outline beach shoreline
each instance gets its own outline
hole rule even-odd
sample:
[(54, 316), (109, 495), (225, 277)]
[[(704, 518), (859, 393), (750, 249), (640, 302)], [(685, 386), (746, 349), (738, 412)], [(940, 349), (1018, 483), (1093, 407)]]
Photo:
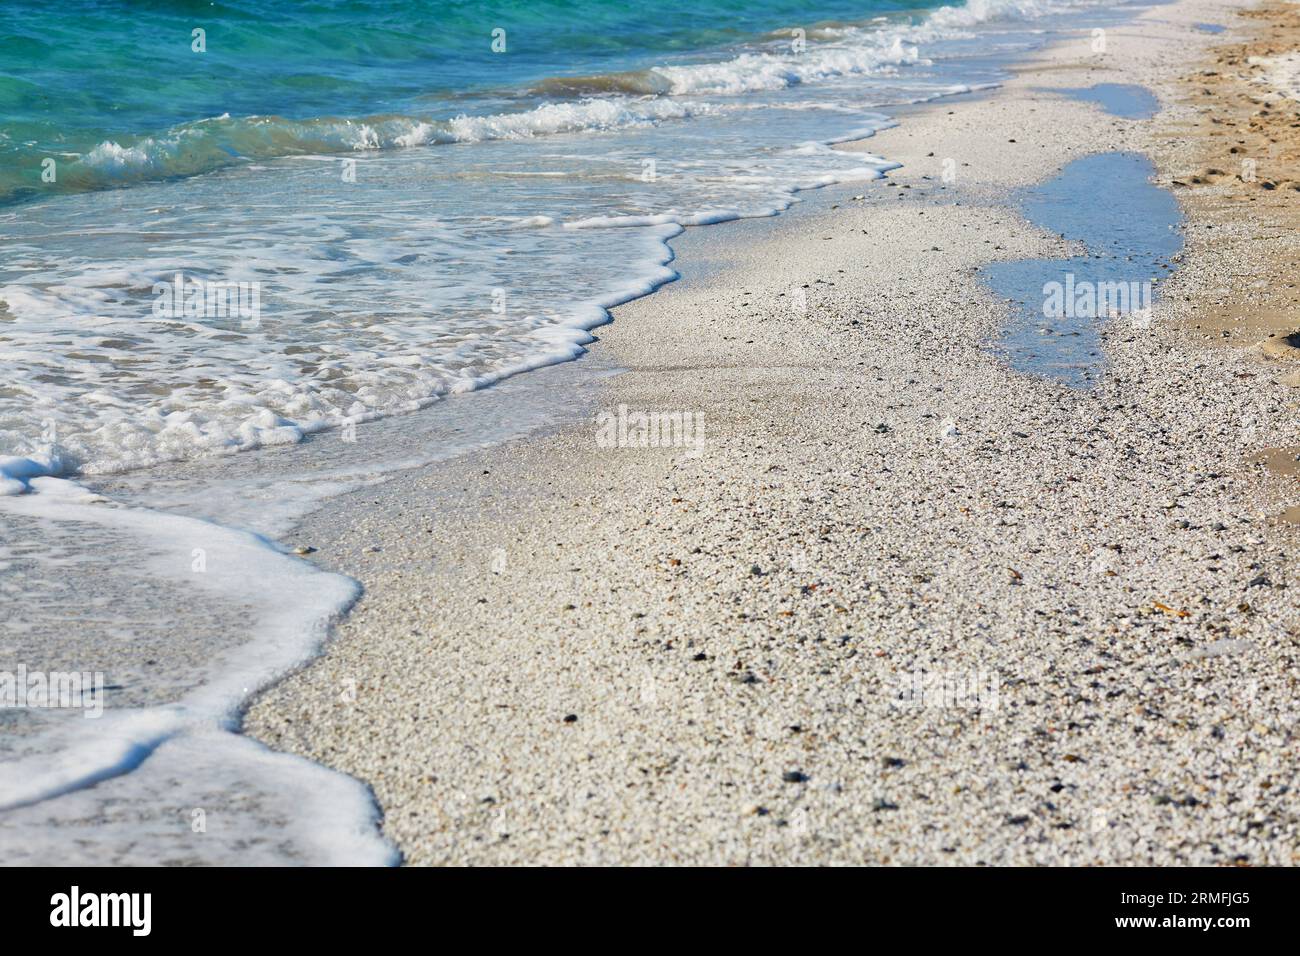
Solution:
[[(1141, 24), (1057, 43), (997, 91), (911, 110), (903, 124), (847, 147), (904, 162), (885, 182), (810, 193), (787, 215), (694, 229), (673, 241), (683, 279), (618, 308), (593, 349), (625, 372), (604, 382), (596, 407), (621, 428), (586, 420), (415, 471), (339, 499), (305, 520), (291, 540), (320, 549), (312, 558), (366, 587), (323, 656), (258, 697), (246, 715), (245, 732), (268, 745), (339, 769), (370, 785), (406, 863), (1284, 863), (1297, 862), (1294, 672), (1297, 626), (1286, 596), (1295, 531), (1277, 518), (1295, 504), (1294, 487), (1239, 460), (1300, 442), (1284, 354), (1268, 362), (1248, 350), (1212, 350), (1190, 329), (1217, 291), (1227, 249), (1197, 237), (1211, 213), (1181, 194), (1188, 242), (1146, 328), (1117, 320), (1101, 336), (1108, 371), (1092, 392), (1011, 370), (986, 347), (1011, 314), (978, 276), (989, 262), (1069, 256), (1076, 245), (1028, 224), (1011, 198), (1082, 155), (1129, 150), (1151, 155), (1164, 185), (1201, 156), (1169, 131), (1193, 115), (1185, 67), (1236, 36), (1197, 31), (1197, 22), (1231, 23), (1242, 3), (1186, 0), (1148, 10)], [(1145, 85), (1165, 107), (1153, 121), (1126, 120), (1050, 89), (1104, 82)], [(660, 449), (627, 441), (628, 412), (670, 416), (669, 432), (703, 437)]]

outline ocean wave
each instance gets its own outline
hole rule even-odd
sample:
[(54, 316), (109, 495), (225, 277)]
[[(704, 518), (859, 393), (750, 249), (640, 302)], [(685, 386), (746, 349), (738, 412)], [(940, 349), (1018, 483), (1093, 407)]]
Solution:
[[(1088, 0), (972, 0), (961, 6), (942, 6), (917, 23), (876, 18), (866, 25), (833, 24), (817, 26), (797, 33), (792, 27), (769, 34), (765, 50), (745, 52), (724, 61), (658, 66), (643, 71), (588, 77), (553, 77), (535, 88), (562, 93), (567, 90), (654, 93), (672, 95), (729, 95), (778, 90), (794, 86), (929, 62), (920, 56), (919, 44), (957, 36), (967, 29), (994, 20), (1030, 20), (1077, 5), (1084, 5)], [(797, 51), (793, 48), (797, 39), (810, 44)]]
[(77, 192), (201, 174), (240, 164), (304, 154), (337, 154), (607, 130), (687, 118), (722, 107), (699, 102), (698, 97), (760, 92), (925, 63), (919, 44), (956, 36), (983, 22), (1001, 19), (1031, 19), (1064, 9), (1091, 4), (1092, 0), (971, 0), (963, 6), (942, 6), (917, 22), (880, 19), (856, 26), (837, 23), (811, 27), (802, 38), (810, 45), (795, 53), (792, 30), (774, 31), (766, 48), (713, 62), (656, 66), (642, 70), (547, 78), (535, 84), (529, 92), (552, 100), (518, 112), (458, 116), (448, 119), (399, 114), (295, 119), (272, 115), (239, 117), (224, 115), (184, 124), (163, 133), (134, 140), (105, 140), (61, 168), (57, 189)]
[(901, 36), (895, 36), (888, 45), (837, 46), (796, 54), (781, 55), (747, 53), (725, 62), (677, 67), (656, 67), (657, 71), (670, 82), (672, 95), (701, 94), (733, 94), (777, 90), (804, 83), (878, 71), (883, 68), (924, 62), (917, 47), (905, 44)]
[(398, 115), (292, 121), (281, 117), (215, 118), (180, 127), (163, 136), (146, 138), (130, 145), (105, 140), (68, 167), (59, 180), (65, 189), (79, 191), (199, 174), (239, 164), (296, 155), (335, 154), (531, 137), (570, 132), (615, 130), (716, 112), (716, 107), (657, 98), (629, 99), (587, 99), (571, 103), (544, 103), (529, 111), (480, 116), (464, 115), (447, 120)]
[(673, 93), (670, 79), (653, 69), (587, 75), (566, 75), (547, 78), (532, 86), (532, 92), (538, 95), (558, 97), (603, 94), (659, 95)]

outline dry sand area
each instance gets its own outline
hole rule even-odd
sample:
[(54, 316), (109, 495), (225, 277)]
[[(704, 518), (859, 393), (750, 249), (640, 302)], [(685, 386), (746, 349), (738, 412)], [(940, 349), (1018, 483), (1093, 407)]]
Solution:
[[(1300, 51), (1300, 4), (1271, 2), (1239, 12), (1242, 37), (1219, 46), (1183, 78), (1177, 109), (1161, 129), (1153, 152), (1195, 224), (1187, 235), (1193, 256), (1217, 266), (1206, 271), (1188, 324), (1207, 338), (1259, 353), (1268, 360), (1258, 374), (1300, 388)], [(1300, 447), (1266, 450), (1255, 458), (1282, 477), (1297, 478)], [(1286, 510), (1287, 519), (1300, 523), (1300, 506)]]
[[(994, 93), (932, 104), (858, 147), (905, 163), (884, 182), (820, 192), (780, 218), (691, 230), (674, 243), (684, 279), (618, 310), (595, 351), (625, 369), (571, 425), (391, 480), (308, 520), (296, 540), (367, 588), (322, 658), (260, 697), (246, 718), (253, 736), (353, 774), (373, 787), (388, 835), (410, 864), (1293, 864), (1300, 861), (1296, 528), (1280, 518), (1300, 502), (1296, 483), (1250, 461), (1300, 443), (1288, 356), (1265, 357), (1260, 342), (1296, 327), (1294, 103), (1255, 101), (1248, 50), (1294, 48), (1295, 16), (1242, 14), (1243, 3), (1180, 0), (1108, 33), (1103, 54), (1084, 35), (1053, 48)], [(1111, 150), (1145, 151), (1185, 207), (1187, 246), (1149, 324), (1109, 321), (1102, 342), (1107, 372), (1090, 391), (1012, 370), (988, 344), (1010, 315), (975, 272), (989, 261), (1073, 253), (1073, 244), (1024, 220), (1012, 196), (1083, 155)], [(703, 447), (603, 447), (593, 413), (618, 409), (703, 415)], [(1164, 108), (1154, 120), (1125, 120), (1051, 90), (1105, 82), (1145, 84)], [(1258, 159), (1254, 182), (1234, 181), (1235, 147)]]

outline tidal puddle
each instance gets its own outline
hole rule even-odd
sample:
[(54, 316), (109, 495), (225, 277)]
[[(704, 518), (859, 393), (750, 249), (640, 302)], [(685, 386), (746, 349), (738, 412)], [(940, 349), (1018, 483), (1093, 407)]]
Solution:
[(1137, 153), (1115, 152), (1084, 157), (1069, 164), (1054, 178), (1025, 192), (1019, 203), (1024, 216), (1039, 227), (1084, 244), (1087, 253), (1063, 259), (1036, 259), (994, 263), (981, 268), (981, 276), (995, 294), (1013, 302), (1016, 315), (993, 346), (1018, 370), (1055, 378), (1077, 388), (1087, 388), (1101, 375), (1104, 363), (1099, 336), (1100, 323), (1114, 318), (1148, 326), (1158, 284), (1170, 272), (1172, 258), (1181, 248), (1180, 213), (1174, 196), (1150, 182), (1155, 170), (1147, 158)]
[(1111, 115), (1128, 119), (1145, 119), (1154, 116), (1160, 106), (1157, 98), (1145, 87), (1133, 84), (1101, 83), (1087, 88), (1055, 88), (1050, 91), (1069, 96), (1080, 101), (1096, 103)]

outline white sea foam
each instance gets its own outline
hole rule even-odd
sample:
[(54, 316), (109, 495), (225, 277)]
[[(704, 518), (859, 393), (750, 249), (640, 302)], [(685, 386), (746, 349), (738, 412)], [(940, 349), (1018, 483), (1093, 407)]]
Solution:
[(8, 496), (22, 494), (30, 490), (30, 482), (35, 478), (62, 474), (63, 464), (57, 455), (48, 451), (43, 455), (34, 455), (30, 457), (0, 457), (0, 496)]
[[(22, 265), (0, 270), (0, 298), (12, 319), (0, 325), (0, 364), (16, 395), (0, 399), (0, 451), (27, 458), (48, 449), (70, 474), (104, 474), (192, 457), (296, 443), (320, 431), (425, 407), (442, 399), (583, 354), (609, 306), (669, 279), (667, 240), (682, 228), (774, 213), (788, 206), (795, 190), (877, 176), (890, 165), (880, 158), (819, 148), (790, 149), (773, 122), (775, 144), (750, 156), (734, 150), (750, 127), (726, 125), (749, 114), (700, 110), (699, 116), (725, 125), (712, 154), (665, 155), (655, 126), (629, 127), (594, 155), (538, 154), (524, 138), (479, 145), (492, 154), (462, 153), (399, 151), (368, 160), (355, 186), (339, 181), (316, 154), (276, 166), (273, 176), (245, 169), (183, 185), (192, 213), (175, 206), (176, 183), (142, 186), (101, 202), (100, 194), (47, 202), (40, 219), (0, 231), (22, 255)], [(154, 308), (153, 295), (179, 271), (189, 280), (259, 284), (260, 323), (171, 314)], [(551, 209), (528, 209), (494, 184), (517, 181), (547, 202), (551, 173), (562, 173)], [(864, 135), (889, 121), (857, 111), (853, 135)], [(791, 111), (779, 121), (802, 129), (809, 117), (842, 115)], [(102, 204), (108, 225), (86, 230), (87, 210)], [(657, 177), (642, 184), (643, 156), (659, 156)], [(13, 476), (3, 479), (6, 491), (23, 487)]]
[(917, 46), (907, 46), (901, 37), (894, 37), (889, 46), (863, 45), (847, 45), (812, 50), (804, 54), (776, 55), (767, 53), (743, 54), (726, 62), (675, 67), (670, 66), (656, 67), (654, 71), (661, 74), (670, 82), (673, 95), (696, 94), (735, 94), (782, 89), (793, 85), (877, 71), (885, 67), (922, 63)]
[(872, 28), (851, 28), (834, 31), (832, 42), (810, 46), (803, 51), (746, 53), (723, 62), (655, 67), (654, 72), (668, 79), (672, 94), (735, 94), (774, 90), (836, 78), (870, 74), (930, 62), (920, 54), (920, 45), (961, 35), (976, 25), (997, 20), (1031, 20), (1078, 5), (1089, 5), (1086, 0), (1078, 4), (1048, 0), (970, 0), (964, 5), (938, 8), (917, 25), (888, 25)]
[[(0, 809), (9, 810), (39, 803), (47, 821), (59, 818), (60, 798), (153, 764), (161, 747), (184, 754), (192, 741), (203, 740), (204, 766), (176, 765), (169, 771), (218, 793), (253, 763), (258, 779), (269, 784), (266, 800), (280, 788), (316, 804), (320, 815), (291, 828), (303, 832), (300, 852), (316, 863), (392, 863), (395, 852), (377, 836), (374, 802), (358, 783), (292, 757), (271, 754), (250, 739), (231, 736), (238, 729), (240, 709), (251, 693), (310, 657), (325, 637), (328, 623), (353, 601), (359, 588), (350, 579), (320, 571), (278, 549), (256, 535), (173, 514), (116, 506), (69, 480), (31, 476), (24, 479), (32, 494), (0, 500), (0, 512), (8, 517), (46, 520), (53, 534), (82, 526), (110, 535), (124, 553), (136, 547), (147, 563), (134, 572), (148, 577), (164, 602), (167, 594), (203, 593), (208, 600), (238, 608), (246, 636), (235, 652), (215, 655), (206, 663), (195, 687), (177, 700), (137, 706), (116, 706), (113, 689), (107, 690), (103, 715), (93, 720), (51, 721), (29, 751), (0, 764)], [(309, 806), (287, 804), (279, 811), (266, 808), (278, 826), (309, 811)], [(83, 652), (92, 660), (104, 652), (89, 648)], [(202, 571), (197, 570), (195, 554), (202, 554)]]
[(564, 133), (621, 129), (709, 114), (722, 108), (709, 103), (687, 103), (668, 98), (589, 98), (578, 102), (545, 103), (527, 111), (486, 115), (463, 115), (445, 121), (409, 116), (292, 120), (276, 117), (216, 118), (179, 127), (163, 136), (146, 137), (125, 146), (116, 141), (105, 140), (72, 163), (66, 174), (71, 182), (86, 187), (139, 182), (161, 177), (191, 175), (239, 164), (311, 151), (329, 154), (531, 138)]

